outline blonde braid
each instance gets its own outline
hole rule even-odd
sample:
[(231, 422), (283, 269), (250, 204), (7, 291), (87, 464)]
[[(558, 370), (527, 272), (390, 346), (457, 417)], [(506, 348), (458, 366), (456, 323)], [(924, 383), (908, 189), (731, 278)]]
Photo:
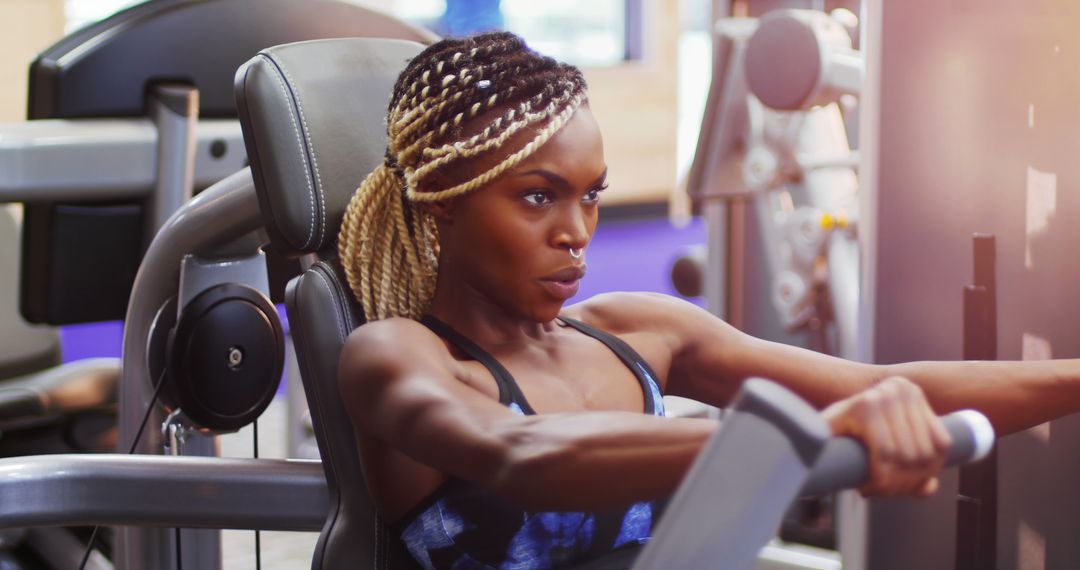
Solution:
[(476, 189), (490, 182), (507, 170), (513, 167), (532, 154), (558, 131), (570, 119), (580, 102), (578, 99), (573, 105), (568, 105), (554, 118), (550, 120), (548, 126), (539, 132), (537, 137), (520, 150), (513, 154), (497, 165), (486, 172), (468, 181), (447, 189), (436, 192), (429, 192), (419, 193), (410, 188), (408, 196), (410, 200), (421, 201), (437, 201), (456, 197)]
[[(438, 271), (439, 248), (437, 223), (423, 203), (451, 199), (485, 186), (535, 152), (568, 122), (585, 98), (585, 82), (579, 70), (533, 52), (514, 34), (499, 32), (458, 40), (437, 42), (413, 59), (399, 77), (388, 107), (387, 125), (388, 141), (386, 161), (365, 179), (347, 206), (339, 237), (339, 252), (349, 286), (363, 307), (367, 321), (399, 316), (416, 319), (425, 314), (435, 294)], [(449, 188), (440, 188), (430, 180), (431, 175), (503, 147), (517, 134), (536, 128), (533, 138), (497, 164), (466, 181)], [(465, 126), (498, 105), (507, 108), (470, 136), (463, 136)]]
[[(424, 232), (412, 232), (406, 221), (402, 204), (402, 186), (400, 177), (387, 165), (380, 165), (365, 180), (351, 200), (346, 210), (339, 238), (339, 252), (349, 286), (360, 302), (368, 321), (397, 316), (419, 318), (430, 301), (435, 288), (427, 286), (427, 275), (433, 274), (432, 262), (435, 258), (433, 246), (438, 237), (430, 230), (432, 223), (424, 223)], [(418, 208), (410, 204), (411, 213), (416, 217)]]
[(370, 283), (370, 247), (367, 229), (372, 216), (361, 214), (375, 211), (370, 207), (374, 197), (384, 193), (390, 184), (388, 177), (394, 175), (384, 166), (380, 166), (368, 176), (362, 184), (359, 191), (354, 194), (345, 212), (339, 236), (339, 253), (350, 289), (354, 292), (367, 314), (373, 303), (371, 291), (365, 284)]

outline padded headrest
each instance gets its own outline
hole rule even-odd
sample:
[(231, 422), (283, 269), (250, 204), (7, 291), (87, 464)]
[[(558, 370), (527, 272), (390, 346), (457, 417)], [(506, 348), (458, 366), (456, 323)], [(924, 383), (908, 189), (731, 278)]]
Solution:
[(423, 49), (423, 45), (405, 40), (350, 38), (293, 43), (264, 50), (238, 70), (236, 81), (237, 102), (247, 151), (263, 216), (273, 247), (285, 255), (294, 256), (317, 252), (335, 244), (337, 231), (349, 200), (364, 178), (383, 160), (386, 143), (385, 115), (393, 85), (407, 61)]

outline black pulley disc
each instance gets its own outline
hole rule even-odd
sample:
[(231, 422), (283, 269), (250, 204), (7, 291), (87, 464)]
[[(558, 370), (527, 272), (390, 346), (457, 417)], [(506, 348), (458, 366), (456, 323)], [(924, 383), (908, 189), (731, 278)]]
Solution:
[(253, 421), (262, 413), (272, 400), (279, 384), (284, 362), (284, 334), (275, 308), (261, 292), (246, 285), (227, 283), (214, 286), (198, 294), (182, 311), (170, 339), (168, 354), (169, 393), (183, 413), (200, 427), (215, 431), (234, 431)]

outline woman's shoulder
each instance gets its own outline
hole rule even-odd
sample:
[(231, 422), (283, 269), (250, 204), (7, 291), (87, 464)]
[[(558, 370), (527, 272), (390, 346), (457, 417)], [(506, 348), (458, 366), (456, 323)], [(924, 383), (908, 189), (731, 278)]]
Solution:
[(366, 323), (353, 331), (346, 340), (341, 354), (341, 366), (353, 369), (377, 367), (406, 367), (411, 363), (423, 362), (428, 363), (441, 362), (443, 356), (449, 355), (445, 344), (423, 324), (408, 318), (395, 317)]
[(677, 329), (688, 320), (713, 317), (701, 308), (687, 301), (667, 294), (651, 292), (611, 292), (598, 295), (566, 308), (563, 313), (567, 317), (579, 320), (597, 328), (616, 334), (639, 332), (663, 332), (667, 330)]
[(345, 344), (388, 343), (399, 343), (406, 344), (424, 337), (434, 337), (430, 330), (420, 322), (412, 319), (401, 317), (392, 317), (368, 322), (353, 330)]

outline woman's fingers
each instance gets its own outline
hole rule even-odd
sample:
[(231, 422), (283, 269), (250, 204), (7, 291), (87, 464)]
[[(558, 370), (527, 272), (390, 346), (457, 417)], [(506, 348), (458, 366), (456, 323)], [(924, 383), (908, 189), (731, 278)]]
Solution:
[(825, 414), (836, 434), (856, 437), (864, 443), (868, 452), (870, 479), (861, 490), (865, 495), (897, 495), (904, 494), (925, 496), (936, 491), (939, 485), (936, 475), (943, 465), (950, 443), (950, 438), (919, 387), (906, 379), (897, 377), (884, 380), (871, 389), (827, 408)]
[(915, 494), (920, 497), (926, 497), (935, 494), (940, 486), (940, 481), (936, 475), (925, 480), (920, 489)]
[[(935, 457), (936, 450), (931, 433), (933, 421), (937, 419), (917, 386), (912, 385), (912, 389), (905, 389), (900, 411), (905, 417), (906, 424), (909, 428), (910, 439), (917, 462), (928, 463)], [(916, 389), (920, 392), (912, 392)]]

